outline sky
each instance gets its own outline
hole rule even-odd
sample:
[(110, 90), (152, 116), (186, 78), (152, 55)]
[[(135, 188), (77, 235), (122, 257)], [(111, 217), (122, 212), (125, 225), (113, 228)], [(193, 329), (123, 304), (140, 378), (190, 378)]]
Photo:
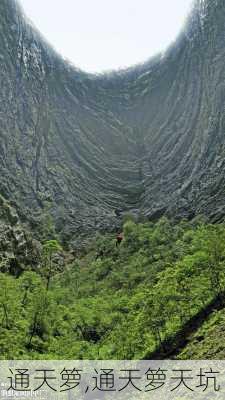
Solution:
[(88, 72), (100, 72), (128, 67), (147, 60), (153, 55), (164, 50), (176, 38), (184, 23), (190, 9), (193, 0), (20, 0), (24, 10), (29, 18), (59, 53), (65, 58), (69, 60), (76, 66)]

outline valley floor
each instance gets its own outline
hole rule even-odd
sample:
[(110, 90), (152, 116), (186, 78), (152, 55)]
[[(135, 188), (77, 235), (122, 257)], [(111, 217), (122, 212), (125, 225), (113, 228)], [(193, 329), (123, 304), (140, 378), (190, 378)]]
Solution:
[(7, 273), (1, 273), (0, 286), (0, 359), (162, 359), (166, 358), (189, 359), (224, 359), (225, 353), (224, 329), (225, 325), (225, 224), (212, 225), (199, 218), (191, 222), (185, 221), (175, 224), (163, 218), (155, 224), (149, 222), (137, 224), (131, 220), (126, 221), (123, 226), (124, 240), (117, 247), (114, 235), (96, 236), (86, 250), (85, 254), (66, 266), (62, 272), (55, 269), (54, 259), (45, 255), (58, 250), (56, 239), (43, 244), (43, 266), (38, 271), (26, 270), (17, 278)]

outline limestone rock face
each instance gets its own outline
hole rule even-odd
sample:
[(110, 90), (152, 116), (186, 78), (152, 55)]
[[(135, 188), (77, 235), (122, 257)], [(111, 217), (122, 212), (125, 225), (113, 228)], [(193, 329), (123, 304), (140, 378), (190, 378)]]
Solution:
[(19, 275), (24, 269), (38, 267), (41, 259), (41, 250), (39, 242), (31, 238), (30, 234), (26, 231), (21, 222), (15, 209), (11, 207), (9, 203), (0, 195), (0, 271), (8, 271), (15, 275)]
[(198, 214), (204, 214), (217, 221), (225, 215), (225, 43), (225, 0), (198, 0), (183, 30), (174, 44), (165, 52), (134, 68), (110, 74), (96, 76), (82, 72), (61, 58), (45, 41), (37, 31), (26, 19), (16, 0), (0, 0), (0, 193), (12, 203), (21, 217), (35, 224), (47, 206), (54, 218), (57, 230), (71, 237), (97, 230), (111, 230), (117, 226), (124, 212), (131, 211), (136, 214), (156, 218), (164, 214), (180, 217), (192, 217)]

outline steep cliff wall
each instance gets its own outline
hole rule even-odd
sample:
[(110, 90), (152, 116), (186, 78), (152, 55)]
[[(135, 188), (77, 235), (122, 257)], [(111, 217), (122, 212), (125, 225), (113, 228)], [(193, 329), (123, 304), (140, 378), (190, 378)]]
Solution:
[(120, 222), (120, 211), (129, 211), (155, 218), (165, 213), (176, 217), (193, 216), (202, 212), (216, 221), (225, 215), (224, 193), (225, 167), (225, 118), (224, 114), (225, 98), (225, 4), (223, 0), (197, 1), (186, 25), (176, 41), (164, 54), (160, 54), (142, 65), (127, 70), (105, 75), (96, 76), (84, 73), (63, 60), (45, 41), (26, 19), (16, 0), (0, 0), (0, 191), (4, 197), (10, 200), (22, 217), (34, 222), (47, 207), (56, 221), (57, 230), (70, 234), (86, 233), (98, 229), (110, 230)]

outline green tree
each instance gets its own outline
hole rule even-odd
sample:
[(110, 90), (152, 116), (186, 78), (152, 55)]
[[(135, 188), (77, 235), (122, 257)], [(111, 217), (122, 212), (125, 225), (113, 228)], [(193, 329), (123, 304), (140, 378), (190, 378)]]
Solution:
[(54, 261), (54, 256), (58, 253), (62, 252), (63, 249), (57, 240), (48, 240), (43, 246), (43, 252), (44, 268), (44, 272), (43, 270), (46, 280), (46, 289), (48, 292), (51, 280), (51, 279), (54, 275), (56, 273), (56, 269), (57, 265)]

